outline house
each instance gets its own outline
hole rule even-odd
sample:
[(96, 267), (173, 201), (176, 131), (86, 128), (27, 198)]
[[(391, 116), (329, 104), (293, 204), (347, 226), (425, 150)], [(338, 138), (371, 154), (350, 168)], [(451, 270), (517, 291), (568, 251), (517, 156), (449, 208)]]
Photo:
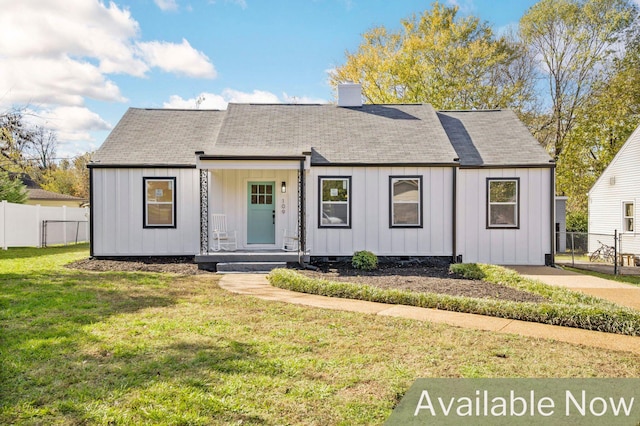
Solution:
[(613, 245), (613, 235), (617, 231), (620, 237), (619, 244), (619, 252), (640, 255), (640, 234), (637, 230), (636, 221), (638, 205), (640, 201), (640, 126), (631, 135), (589, 191), (588, 196), (589, 253), (600, 247), (599, 241), (609, 245)]
[(26, 174), (21, 174), (20, 178), (27, 189), (27, 200), (25, 204), (30, 205), (37, 205), (53, 207), (60, 207), (64, 206), (71, 207), (85, 207), (87, 204), (87, 200), (85, 199), (65, 194), (62, 194), (42, 189), (39, 184), (38, 184)]
[[(429, 105), (362, 105), (359, 84), (340, 85), (338, 105), (230, 104), (226, 111), (129, 109), (95, 155), (90, 165), (92, 218), (91, 254), (96, 257), (196, 255), (198, 263), (259, 260), (302, 261), (348, 257), (358, 250), (369, 250), (382, 257), (430, 257), (453, 261), (540, 265), (552, 262), (554, 222), (554, 163), (511, 110), (467, 111), (437, 111)], [(236, 231), (237, 251), (212, 252), (212, 216), (224, 213), (228, 228)], [(297, 235), (297, 252), (283, 251), (285, 235)]]

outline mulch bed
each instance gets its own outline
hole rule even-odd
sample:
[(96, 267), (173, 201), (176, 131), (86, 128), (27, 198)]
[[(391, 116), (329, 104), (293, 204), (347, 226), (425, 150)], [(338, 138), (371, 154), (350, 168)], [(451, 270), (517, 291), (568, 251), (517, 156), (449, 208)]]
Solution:
[[(504, 286), (476, 280), (469, 280), (449, 272), (448, 267), (438, 266), (396, 266), (382, 265), (379, 269), (372, 271), (357, 270), (346, 264), (338, 265), (323, 265), (318, 271), (304, 270), (297, 271), (307, 276), (332, 280), (365, 284), (382, 288), (391, 288), (408, 290), (418, 292), (428, 292), (476, 298), (485, 298), (524, 302), (543, 302), (548, 301), (543, 297)], [(86, 259), (70, 263), (67, 267), (80, 270), (99, 271), (135, 272), (137, 271), (163, 273), (173, 273), (183, 275), (193, 275), (210, 273), (198, 269), (197, 265), (192, 258), (178, 257), (158, 257), (138, 258), (100, 259)]]
[(522, 302), (534, 302), (538, 303), (548, 301), (544, 297), (515, 289), (505, 286), (477, 280), (469, 280), (450, 272), (448, 267), (426, 266), (381, 266), (378, 270), (368, 271), (357, 270), (347, 265), (342, 265), (334, 268), (327, 266), (322, 267), (317, 271), (304, 270), (299, 272), (307, 276), (335, 281), (359, 283), (386, 289), (400, 289), (418, 292), (426, 292), (476, 298), (484, 298)]
[(68, 268), (85, 270), (103, 272), (111, 271), (122, 272), (136, 272), (140, 271), (145, 272), (168, 273), (173, 273), (183, 275), (194, 275), (208, 272), (199, 270), (192, 258), (178, 257), (164, 257), (160, 258), (156, 257), (142, 258), (137, 257), (135, 258), (122, 258), (117, 260), (109, 259), (85, 259), (74, 262), (67, 265)]

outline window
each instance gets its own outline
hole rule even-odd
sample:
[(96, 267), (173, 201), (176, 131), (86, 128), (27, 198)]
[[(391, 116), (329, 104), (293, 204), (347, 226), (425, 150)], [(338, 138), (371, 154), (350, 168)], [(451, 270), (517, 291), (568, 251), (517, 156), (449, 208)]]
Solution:
[(157, 178), (143, 177), (144, 196), (143, 215), (144, 215), (143, 224), (144, 228), (176, 228), (176, 214), (175, 177), (163, 178)]
[(390, 227), (422, 227), (422, 177), (418, 176), (390, 176)]
[(487, 228), (519, 228), (519, 178), (489, 178), (487, 181)]
[(623, 228), (624, 232), (634, 232), (634, 202), (623, 202)]
[(319, 227), (339, 227), (350, 228), (351, 208), (350, 192), (351, 182), (351, 177), (319, 177), (319, 186), (320, 210)]
[(250, 184), (251, 198), (251, 204), (254, 205), (260, 204), (269, 205), (273, 204), (273, 184)]

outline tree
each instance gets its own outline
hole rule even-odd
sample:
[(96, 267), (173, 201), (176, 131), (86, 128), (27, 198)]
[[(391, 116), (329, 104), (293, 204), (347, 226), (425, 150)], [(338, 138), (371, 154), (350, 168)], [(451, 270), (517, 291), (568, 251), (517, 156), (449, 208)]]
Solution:
[(565, 148), (565, 140), (575, 124), (576, 112), (583, 107), (591, 92), (592, 87), (615, 52), (615, 48), (625, 41), (625, 36), (632, 27), (637, 13), (634, 5), (627, 0), (542, 0), (530, 9), (520, 20), (520, 32), (523, 42), (534, 51), (539, 59), (541, 71), (547, 75), (548, 90), (552, 106), (547, 125), (552, 126), (552, 138), (548, 148), (556, 160), (560, 159)]
[(0, 170), (12, 172), (24, 172), (29, 165), (24, 155), (25, 151), (32, 140), (32, 131), (26, 124), (23, 119), (22, 111), (18, 109), (14, 109), (0, 114), (0, 154), (2, 161), (0, 164)]
[(86, 153), (71, 160), (65, 159), (61, 160), (60, 163), (44, 171), (41, 185), (43, 189), (58, 193), (65, 194), (87, 199), (89, 198), (89, 174), (87, 166), (91, 158), (91, 153)]
[(12, 203), (22, 204), (26, 202), (28, 197), (26, 186), (18, 179), (11, 179), (8, 172), (0, 169), (0, 200), (5, 200)]
[(533, 80), (530, 76), (530, 61), (523, 60), (528, 51), (512, 39), (505, 37), (496, 38), (488, 25), (474, 17), (458, 18), (458, 8), (443, 6), (436, 2), (421, 15), (404, 20), (400, 31), (390, 32), (384, 27), (374, 28), (363, 35), (363, 41), (355, 53), (346, 52), (346, 63), (335, 70), (331, 77), (331, 83), (335, 86), (341, 82), (355, 81), (362, 85), (363, 95), (369, 103), (429, 103), (439, 109), (459, 109), (513, 107), (521, 111), (533, 98)]
[(565, 147), (559, 159), (558, 170), (558, 185), (569, 197), (569, 210), (587, 212), (587, 192), (595, 181), (609, 164), (633, 131), (640, 123), (640, 43), (635, 42), (628, 47), (623, 58), (614, 60), (608, 72), (603, 74), (603, 80), (593, 84), (591, 95), (575, 113), (574, 127), (566, 138)]
[(27, 146), (25, 150), (33, 162), (33, 165), (41, 170), (49, 169), (53, 166), (57, 147), (58, 144), (57, 135), (54, 131), (47, 129), (42, 126), (36, 126), (31, 134), (31, 143)]

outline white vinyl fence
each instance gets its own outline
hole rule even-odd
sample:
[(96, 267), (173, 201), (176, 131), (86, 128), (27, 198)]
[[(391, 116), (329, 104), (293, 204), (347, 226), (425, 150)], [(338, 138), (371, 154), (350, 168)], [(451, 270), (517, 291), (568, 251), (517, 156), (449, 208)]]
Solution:
[(4, 249), (11, 247), (41, 247), (44, 241), (45, 245), (63, 244), (89, 241), (89, 208), (82, 208), (37, 206), (9, 203), (4, 199), (0, 204), (0, 246)]

